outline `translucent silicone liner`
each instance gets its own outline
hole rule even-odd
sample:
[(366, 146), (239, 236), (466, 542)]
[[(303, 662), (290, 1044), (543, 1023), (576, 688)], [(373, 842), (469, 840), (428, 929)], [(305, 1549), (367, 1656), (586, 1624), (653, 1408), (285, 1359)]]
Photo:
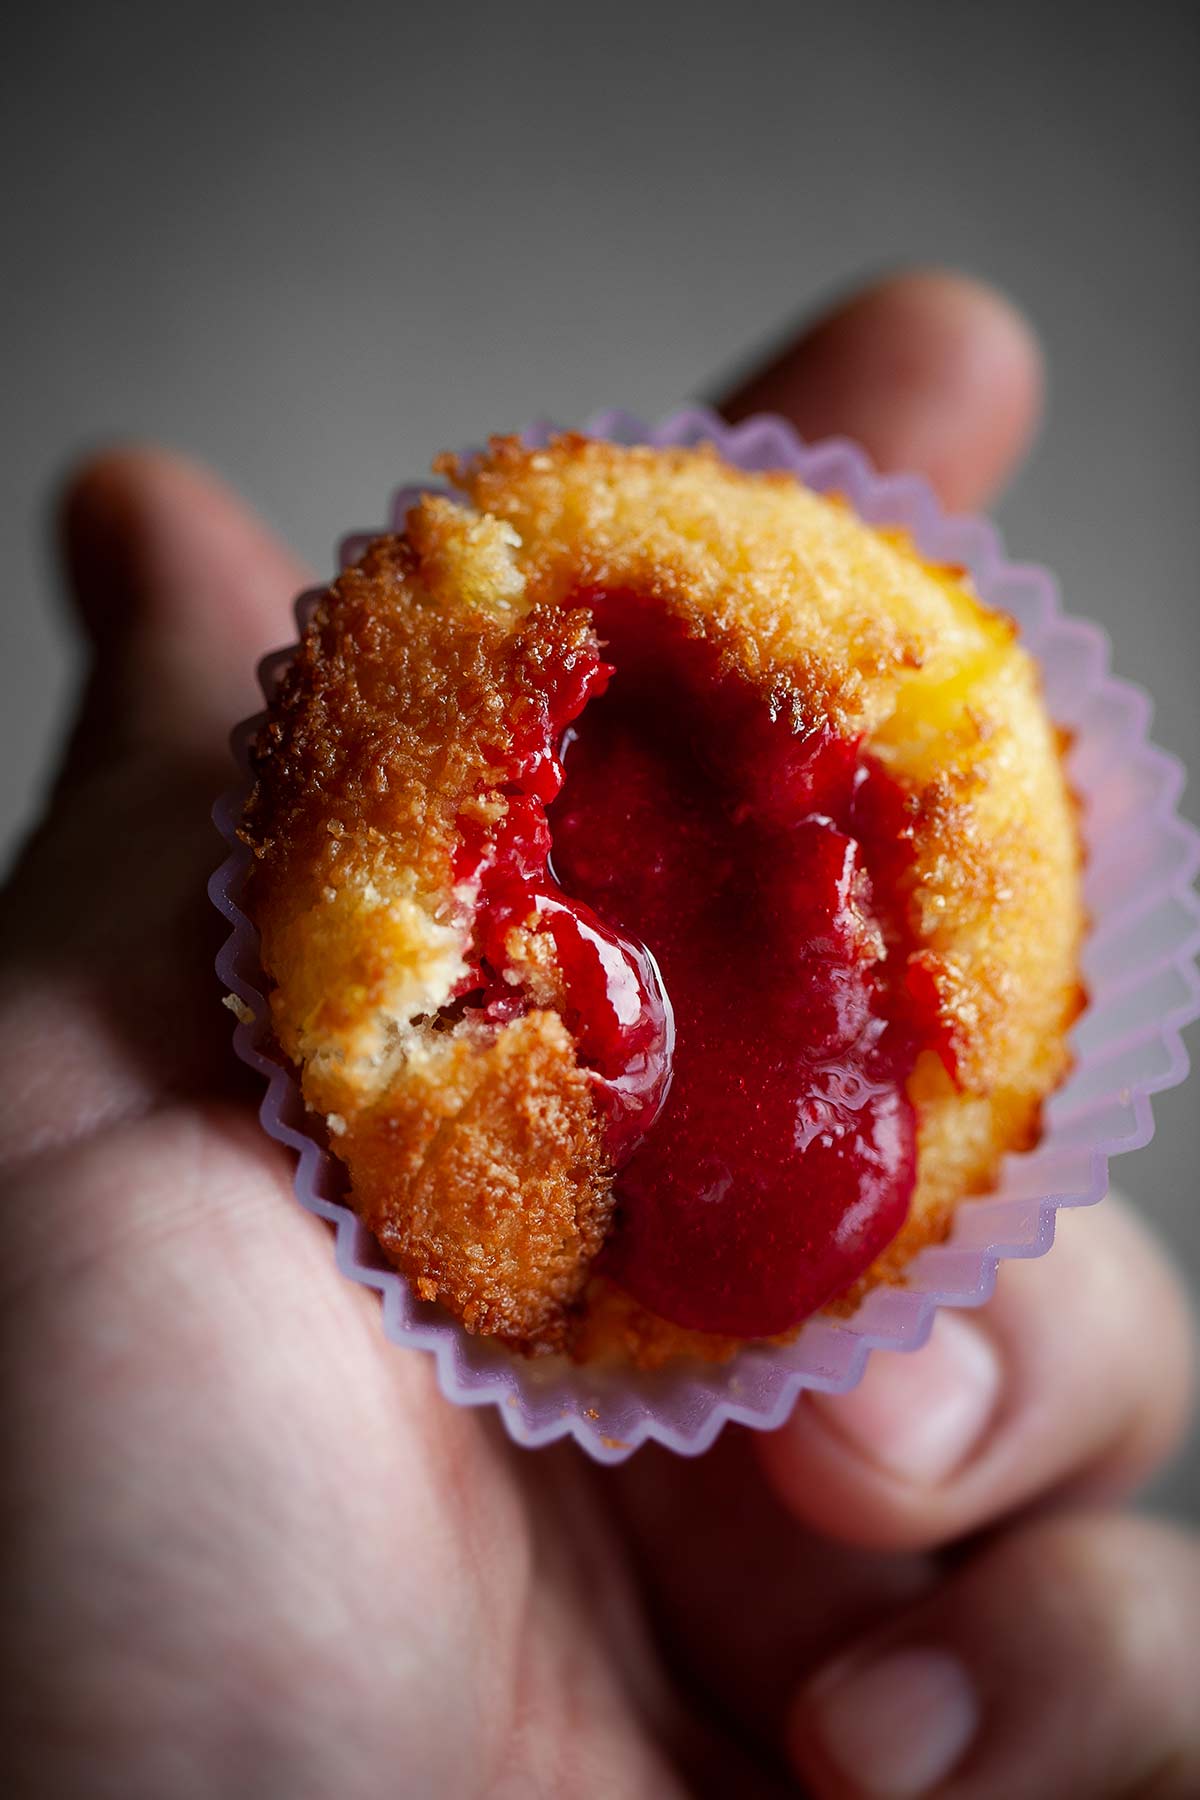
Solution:
[[(456, 1405), (495, 1406), (513, 1440), (531, 1448), (571, 1436), (598, 1461), (615, 1463), (652, 1439), (684, 1455), (703, 1452), (729, 1420), (769, 1431), (784, 1422), (804, 1388), (841, 1393), (857, 1383), (872, 1349), (913, 1350), (924, 1344), (939, 1306), (976, 1307), (990, 1298), (1001, 1259), (1039, 1257), (1051, 1247), (1058, 1208), (1092, 1205), (1108, 1190), (1108, 1159), (1146, 1144), (1154, 1130), (1150, 1096), (1183, 1080), (1188, 1067), (1180, 1029), (1200, 1013), (1200, 905), (1191, 886), (1200, 863), (1200, 834), (1175, 814), (1184, 776), (1178, 760), (1147, 742), (1152, 706), (1144, 691), (1109, 674), (1109, 642), (1099, 626), (1061, 613), (1055, 579), (1042, 568), (1007, 561), (997, 530), (983, 518), (946, 515), (922, 477), (878, 475), (860, 447), (839, 438), (805, 445), (785, 420), (761, 415), (731, 427), (707, 410), (686, 408), (651, 428), (623, 411), (603, 411), (582, 427), (588, 435), (625, 444), (690, 445), (710, 440), (725, 460), (746, 470), (787, 470), (817, 492), (837, 492), (870, 525), (904, 527), (926, 560), (966, 566), (982, 599), (1012, 616), (1042, 667), (1049, 711), (1074, 734), (1068, 774), (1083, 803), (1088, 859), (1085, 894), (1093, 925), (1083, 962), (1090, 1003), (1073, 1034), (1075, 1072), (1046, 1108), (1044, 1137), (1035, 1151), (1007, 1158), (994, 1193), (959, 1205), (949, 1240), (916, 1254), (905, 1286), (874, 1289), (849, 1320), (814, 1317), (788, 1347), (749, 1347), (723, 1366), (676, 1365), (651, 1373), (579, 1368), (558, 1357), (525, 1362), (468, 1333), (438, 1307), (418, 1301), (343, 1200), (345, 1173), (324, 1145), (322, 1124), (306, 1111), (294, 1074), (272, 1044), (255, 931), (236, 903), (248, 854), (234, 836), (246, 792), (247, 748), (260, 719), (247, 721), (233, 736), (243, 780), (217, 804), (214, 817), (232, 852), (210, 882), (210, 895), (233, 929), (216, 962), (220, 979), (254, 1014), (233, 1034), (236, 1051), (268, 1083), (260, 1114), (265, 1130), (299, 1156), (294, 1188), (301, 1204), (336, 1227), (336, 1260), (343, 1275), (381, 1292), (384, 1332), (398, 1345), (433, 1354), (442, 1391)], [(295, 646), (264, 660), (260, 674), (267, 698)], [(391, 529), (402, 530), (406, 511), (425, 487), (408, 487), (394, 498)], [(541, 422), (521, 434), (531, 447), (544, 444), (556, 428)], [(344, 541), (341, 566), (355, 559), (370, 532)], [(316, 596), (296, 602), (301, 631)]]

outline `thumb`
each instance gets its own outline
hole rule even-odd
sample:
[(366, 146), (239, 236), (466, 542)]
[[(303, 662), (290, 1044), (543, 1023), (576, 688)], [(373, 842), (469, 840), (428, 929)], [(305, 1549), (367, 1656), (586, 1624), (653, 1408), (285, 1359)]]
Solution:
[(223, 1091), (230, 1081), (227, 1018), (215, 1003), (212, 959), (222, 935), (204, 889), (219, 850), (208, 812), (227, 775), (229, 727), (259, 705), (253, 670), (260, 655), (291, 637), (290, 603), (306, 571), (237, 498), (197, 466), (161, 451), (108, 452), (81, 468), (67, 487), (62, 507), (63, 550), (71, 598), (91, 645), (91, 667), (78, 723), (47, 814), (26, 846), (0, 899), (0, 1159), (19, 1159), (143, 1109), (164, 1091)]
[(92, 646), (93, 667), (82, 723), (89, 761), (99, 751), (135, 744), (164, 754), (214, 756), (222, 751), (230, 726), (261, 703), (252, 675), (259, 656), (294, 635), (289, 603), (310, 578), (302, 565), (237, 496), (206, 471), (182, 457), (155, 449), (112, 450), (85, 464), (68, 483), (61, 509), (63, 555), (71, 600)]

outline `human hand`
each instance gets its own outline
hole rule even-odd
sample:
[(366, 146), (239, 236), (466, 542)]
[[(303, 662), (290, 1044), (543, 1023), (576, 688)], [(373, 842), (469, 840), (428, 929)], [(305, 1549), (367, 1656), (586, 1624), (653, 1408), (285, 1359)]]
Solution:
[[(255, 708), (254, 661), (289, 635), (290, 599), (310, 578), (232, 496), (195, 468), (157, 452), (101, 457), (76, 476), (64, 513), (68, 568), (94, 661), (81, 716), (46, 822), (25, 853), (0, 911), (0, 1151), (6, 1170), (0, 1297), (0, 1417), (11, 1451), (0, 1474), (4, 1607), (0, 1615), (0, 1792), (176, 1800), (233, 1795), (320, 1797), (736, 1794), (1014, 1796), (1191, 1795), (1200, 1785), (1195, 1679), (1200, 1553), (1183, 1536), (1115, 1509), (1175, 1443), (1190, 1400), (1191, 1327), (1176, 1283), (1143, 1229), (1115, 1203), (1065, 1223), (1049, 1260), (1005, 1267), (995, 1301), (979, 1315), (945, 1314), (918, 1356), (877, 1356), (853, 1395), (807, 1400), (768, 1438), (731, 1429), (699, 1463), (644, 1449), (624, 1470), (592, 1470), (574, 1450), (514, 1452), (493, 1421), (442, 1402), (428, 1360), (383, 1339), (375, 1297), (337, 1275), (326, 1229), (292, 1202), (288, 1158), (259, 1131), (211, 974), (220, 929), (203, 892), (218, 851), (207, 809), (226, 779), (228, 725)], [(728, 404), (730, 411), (781, 410), (811, 436), (845, 430), (888, 466), (923, 468), (955, 507), (983, 502), (1023, 449), (1039, 403), (1036, 355), (1024, 326), (991, 295), (945, 276), (888, 282), (840, 312)]]

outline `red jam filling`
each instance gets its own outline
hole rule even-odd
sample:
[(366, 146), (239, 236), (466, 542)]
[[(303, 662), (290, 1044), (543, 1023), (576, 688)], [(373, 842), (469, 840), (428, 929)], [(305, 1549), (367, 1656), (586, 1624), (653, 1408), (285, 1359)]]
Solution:
[(860, 1276), (902, 1227), (915, 1181), (914, 1113), (904, 1091), (919, 1040), (900, 927), (888, 921), (886, 900), (910, 855), (902, 792), (854, 741), (801, 729), (785, 704), (718, 668), (714, 652), (633, 599), (588, 597), (609, 662), (577, 657), (552, 674), (542, 713), (523, 730), (501, 827), (489, 834), (466, 828), (458, 876), (480, 883), (470, 1002), (496, 1021), (516, 1016), (534, 1003), (509, 961), (510, 932), (529, 923), (552, 934), (566, 994), (558, 1007), (595, 1079), (616, 1174), (617, 1220), (596, 1266), (653, 1311), (684, 1327), (742, 1337), (772, 1335), (796, 1324)]

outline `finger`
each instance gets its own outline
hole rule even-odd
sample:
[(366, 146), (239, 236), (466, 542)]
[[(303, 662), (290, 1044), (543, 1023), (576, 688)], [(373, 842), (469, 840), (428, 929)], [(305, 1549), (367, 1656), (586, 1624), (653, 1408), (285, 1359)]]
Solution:
[(237, 496), (196, 464), (158, 449), (108, 451), (79, 470), (68, 485), (62, 508), (63, 546), (71, 593), (96, 656), (92, 709), (104, 712), (106, 727), (119, 721), (123, 737), (183, 750), (223, 747), (230, 726), (261, 703), (253, 671), (262, 654), (295, 636), (290, 604), (309, 578), (304, 568)]
[[(994, 1325), (994, 1334), (961, 1349), (875, 1356), (860, 1388), (838, 1400), (807, 1399), (779, 1432), (764, 1436), (730, 1429), (697, 1465), (644, 1450), (625, 1468), (596, 1476), (622, 1515), (632, 1556), (662, 1641), (683, 1679), (766, 1745), (776, 1741), (795, 1683), (837, 1649), (911, 1604), (937, 1580), (938, 1564), (929, 1549), (987, 1525), (1014, 1508), (1113, 1494), (1134, 1484), (1168, 1453), (1189, 1410), (1191, 1321), (1173, 1279), (1136, 1221), (1111, 1199), (1097, 1214), (1069, 1215), (1051, 1258), (1007, 1268), (993, 1305), (978, 1316), (947, 1316), (975, 1334)], [(963, 1444), (964, 1424), (973, 1419), (979, 1441)], [(756, 1457), (769, 1481), (756, 1480)]]
[(883, 470), (911, 470), (927, 474), (950, 509), (968, 509), (988, 502), (1011, 475), (1030, 445), (1041, 410), (1043, 385), (1041, 354), (1031, 326), (1004, 297), (978, 281), (944, 271), (917, 271), (892, 276), (838, 306), (722, 401), (719, 408), (733, 421), (759, 411), (782, 413), (808, 438), (845, 434), (860, 441)]
[(759, 1476), (751, 1446), (752, 1432), (730, 1425), (707, 1454), (693, 1461), (648, 1445), (619, 1469), (596, 1470), (591, 1477), (623, 1528), (632, 1564), (667, 1660), (684, 1690), (702, 1697), (712, 1715), (736, 1722), (740, 1732), (767, 1754), (778, 1753), (787, 1712), (803, 1674), (822, 1665), (832, 1646), (863, 1633), (926, 1590), (936, 1573), (933, 1557), (881, 1553), (846, 1547), (802, 1528)]
[(1054, 1800), (1070, 1794), (1101, 1800), (1139, 1794), (1159, 1800), (1186, 1800), (1200, 1791), (1200, 1547), (1163, 1525), (1096, 1514), (1031, 1525), (988, 1549), (884, 1632), (862, 1641), (807, 1686), (795, 1708), (790, 1733), (794, 1762), (818, 1800), (910, 1800), (935, 1792), (939, 1800)]
[(875, 1353), (859, 1386), (844, 1396), (807, 1396), (782, 1429), (758, 1441), (762, 1464), (776, 1493), (802, 1523), (846, 1541), (881, 1548), (926, 1549), (987, 1526), (1022, 1506), (1073, 1497), (1110, 1497), (1135, 1487), (1171, 1452), (1187, 1421), (1192, 1392), (1194, 1348), (1192, 1321), (1184, 1294), (1157, 1245), (1130, 1211), (1111, 1196), (1094, 1215), (1060, 1214), (1059, 1240), (1049, 1258), (1004, 1266), (993, 1303), (978, 1313), (943, 1313), (926, 1348), (915, 1353)]

